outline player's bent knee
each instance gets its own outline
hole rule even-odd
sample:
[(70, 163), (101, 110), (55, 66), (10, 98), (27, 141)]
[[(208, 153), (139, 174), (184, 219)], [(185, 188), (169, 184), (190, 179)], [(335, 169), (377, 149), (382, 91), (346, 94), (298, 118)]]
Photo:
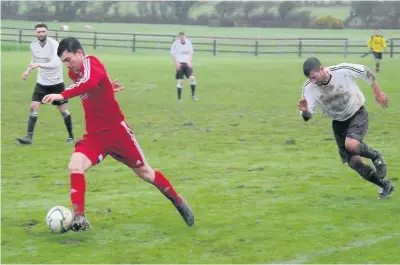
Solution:
[(74, 173), (78, 173), (82, 174), (89, 169), (92, 165), (92, 164), (89, 158), (84, 155), (84, 154), (76, 152), (72, 154), (70, 162), (68, 165), (68, 169), (69, 173), (73, 174)]
[(346, 138), (345, 143), (345, 148), (350, 152), (354, 153), (358, 153), (359, 151), (360, 146), (360, 142), (357, 140), (350, 138)]
[(60, 112), (61, 113), (68, 112), (68, 106), (66, 103), (58, 106), (57, 107)]
[(32, 102), (31, 101), (30, 110), (32, 112), (38, 112), (40, 106), (40, 102), (34, 102), (36, 101)]
[(137, 176), (146, 181), (151, 183), (154, 181), (155, 175), (154, 169), (147, 165), (145, 165), (139, 168), (134, 168), (133, 170), (136, 174)]

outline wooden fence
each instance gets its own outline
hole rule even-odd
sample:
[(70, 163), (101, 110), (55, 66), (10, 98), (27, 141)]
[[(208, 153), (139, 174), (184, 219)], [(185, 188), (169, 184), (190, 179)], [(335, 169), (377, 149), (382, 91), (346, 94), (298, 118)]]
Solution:
[[(366, 44), (366, 40), (362, 41), (357, 41), (346, 38), (251, 38), (229, 37), (189, 36), (194, 46), (195, 52), (205, 52), (210, 53), (216, 56), (223, 53), (231, 53), (236, 54), (241, 53), (256, 56), (267, 54), (292, 54), (301, 57), (308, 54), (336, 54), (345, 57), (349, 55), (361, 55), (368, 51)], [(60, 41), (63, 37), (73, 36), (78, 38), (85, 47), (92, 47), (93, 49), (112, 48), (124, 49), (128, 51), (135, 52), (146, 50), (162, 50), (166, 51), (170, 50), (172, 43), (176, 38), (176, 35), (149, 34), (139, 33), (116, 33), (102, 32), (80, 31), (69, 31), (51, 30), (48, 35)], [(1, 37), (3, 43), (14, 43), (18, 45), (30, 43), (34, 38), (32, 29), (1, 27)], [(396, 54), (400, 54), (400, 38), (393, 38), (388, 40), (388, 46), (385, 53), (392, 57)]]

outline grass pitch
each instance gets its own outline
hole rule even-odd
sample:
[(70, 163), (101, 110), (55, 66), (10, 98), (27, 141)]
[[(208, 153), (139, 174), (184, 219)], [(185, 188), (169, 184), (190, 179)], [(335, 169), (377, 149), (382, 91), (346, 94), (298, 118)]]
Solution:
[[(69, 177), (66, 168), (73, 146), (64, 144), (67, 136), (61, 115), (51, 106), (41, 106), (33, 146), (19, 146), (14, 139), (25, 134), (35, 73), (25, 83), (19, 77), (29, 62), (29, 52), (2, 52), (2, 143), (2, 239), (2, 263), (276, 263), (397, 263), (400, 244), (399, 211), (399, 197), (396, 191), (387, 201), (377, 200), (377, 189), (340, 162), (331, 130), (330, 120), (318, 115), (310, 122), (304, 124), (296, 108), (304, 79), (301, 70), (303, 60), (284, 56), (265, 56), (257, 58), (248, 56), (217, 57), (194, 55), (194, 67), (198, 82), (199, 103), (190, 101), (188, 82), (184, 88), (184, 103), (176, 102), (174, 67), (168, 54), (95, 52), (107, 67), (111, 77), (120, 80), (127, 89), (117, 96), (127, 121), (133, 128), (149, 163), (155, 168), (161, 169), (191, 205), (196, 215), (195, 227), (188, 228), (174, 208), (154, 187), (136, 178), (129, 169), (109, 158), (87, 173), (87, 215), (94, 228), (86, 233), (50, 234), (45, 224), (45, 214), (54, 205), (69, 205)], [(398, 148), (399, 109), (396, 103), (400, 100), (398, 66), (397, 59), (384, 59), (378, 81), (391, 100), (389, 109), (383, 110), (374, 103), (372, 89), (362, 83), (370, 116), (370, 131), (365, 141), (383, 152), (387, 161), (389, 178), (398, 186), (400, 152)], [(70, 104), (75, 133), (79, 138), (84, 132), (84, 121), (80, 99), (71, 99)], [(374, 67), (372, 58), (353, 57), (345, 60)], [(319, 56), (325, 65), (339, 63), (344, 59), (331, 56)], [(291, 138), (295, 144), (284, 144)]]

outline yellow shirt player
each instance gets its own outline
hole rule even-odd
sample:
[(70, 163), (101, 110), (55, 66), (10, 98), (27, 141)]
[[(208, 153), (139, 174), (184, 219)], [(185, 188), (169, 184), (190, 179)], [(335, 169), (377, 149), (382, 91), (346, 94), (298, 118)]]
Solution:
[(382, 50), (387, 47), (387, 45), (384, 37), (381, 35), (379, 30), (376, 30), (374, 35), (372, 36), (371, 37), (368, 42), (368, 47), (371, 51), (373, 54), (376, 61), (376, 72), (379, 72), (380, 70), (380, 61), (382, 58)]

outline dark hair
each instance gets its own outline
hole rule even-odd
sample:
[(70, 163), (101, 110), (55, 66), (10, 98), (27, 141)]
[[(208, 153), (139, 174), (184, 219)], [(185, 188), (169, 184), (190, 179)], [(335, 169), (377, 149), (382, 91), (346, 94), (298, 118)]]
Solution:
[(78, 49), (80, 49), (83, 51), (82, 45), (81, 44), (76, 38), (72, 37), (68, 37), (61, 40), (58, 47), (57, 54), (60, 57), (65, 51), (75, 53), (73, 54), (77, 53)]
[(183, 32), (179, 32), (179, 36), (182, 36), (186, 34)]
[(43, 23), (38, 23), (40, 24), (36, 24), (34, 28), (36, 30), (38, 28), (42, 28), (43, 27), (47, 29), (48, 29), (48, 26), (47, 25)]
[(303, 64), (303, 72), (306, 77), (310, 77), (309, 76), (312, 71), (319, 71), (322, 65), (318, 58), (314, 58), (316, 57), (313, 57), (306, 59), (304, 63)]

